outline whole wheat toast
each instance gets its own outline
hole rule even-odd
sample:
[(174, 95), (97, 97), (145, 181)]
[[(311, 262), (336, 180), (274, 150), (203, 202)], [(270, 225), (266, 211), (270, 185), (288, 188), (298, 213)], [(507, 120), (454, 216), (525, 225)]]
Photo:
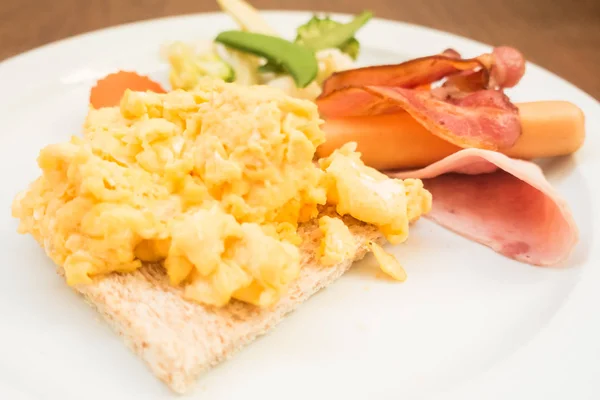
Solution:
[(367, 245), (369, 241), (382, 241), (382, 235), (376, 228), (345, 216), (344, 221), (355, 237), (356, 249), (353, 256), (334, 266), (326, 267), (320, 265), (316, 255), (320, 242), (321, 234), (316, 221), (305, 224), (298, 229), (303, 241), (300, 247), (302, 256), (300, 276), (290, 287), (287, 293), (272, 307), (263, 309), (244, 303), (235, 301), (222, 308), (207, 307), (184, 299), (182, 289), (170, 285), (163, 268), (157, 265), (148, 265), (131, 274), (112, 274), (90, 285), (80, 286), (76, 288), (93, 307), (98, 310), (132, 350), (142, 358), (156, 376), (177, 393), (188, 392), (202, 373), (229, 357), (280, 322), (282, 318), (319, 290), (333, 282), (349, 269), (353, 262), (362, 258), (368, 252)]

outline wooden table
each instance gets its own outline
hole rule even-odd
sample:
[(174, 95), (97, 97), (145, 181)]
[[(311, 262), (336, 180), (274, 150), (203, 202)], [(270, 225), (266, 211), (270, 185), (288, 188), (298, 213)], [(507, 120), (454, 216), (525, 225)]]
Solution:
[[(300, 1), (282, 0), (252, 0), (253, 5), (261, 9), (304, 9), (356, 13), (367, 7), (380, 17), (419, 24), (455, 33), (494, 45), (511, 45), (520, 49), (528, 59), (554, 72), (570, 81), (600, 100), (600, 0), (488, 0), (304, 0)], [(0, 60), (55, 40), (88, 31), (133, 21), (172, 15), (217, 10), (216, 1), (210, 0), (1, 0), (0, 8)]]

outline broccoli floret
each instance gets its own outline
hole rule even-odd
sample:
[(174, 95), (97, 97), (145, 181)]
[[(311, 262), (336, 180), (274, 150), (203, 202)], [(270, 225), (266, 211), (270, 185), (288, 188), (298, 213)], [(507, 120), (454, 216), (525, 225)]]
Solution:
[[(332, 48), (337, 48), (341, 51), (349, 56), (355, 61), (358, 57), (360, 49), (360, 45), (354, 35), (372, 16), (371, 12), (366, 11), (356, 16), (351, 22), (345, 24), (333, 20), (328, 16), (321, 18), (315, 15), (305, 24), (297, 28), (297, 36), (294, 42), (295, 43), (316, 51)], [(282, 66), (276, 62), (270, 61), (258, 68), (261, 73), (274, 73), (279, 74), (285, 72)]]
[(352, 38), (344, 44), (339, 48), (342, 52), (347, 54), (348, 55), (354, 60), (356, 60), (359, 54), (360, 49), (360, 45), (357, 39), (353, 38)]
[(295, 40), (296, 43), (302, 44), (302, 42), (308, 39), (316, 38), (328, 33), (332, 28), (342, 24), (332, 20), (329, 16), (323, 18), (319, 18), (318, 16), (314, 15), (308, 22), (302, 25), (297, 28), (297, 36)]
[[(320, 18), (314, 15), (308, 22), (297, 29), (297, 36), (295, 40), (296, 43), (310, 47), (318, 47), (313, 50), (318, 50), (327, 47), (327, 43), (335, 43), (337, 48), (354, 59), (358, 56), (360, 48), (359, 42), (354, 38), (353, 33), (371, 18), (371, 13), (365, 12), (355, 18), (352, 22), (345, 24), (333, 20), (329, 17)], [(345, 27), (345, 29), (340, 28)]]
[(227, 82), (233, 82), (235, 79), (235, 74), (234, 69), (217, 55), (213, 53), (208, 53), (202, 55), (196, 59), (195, 63), (198, 70), (202, 75), (206, 75), (222, 79)]

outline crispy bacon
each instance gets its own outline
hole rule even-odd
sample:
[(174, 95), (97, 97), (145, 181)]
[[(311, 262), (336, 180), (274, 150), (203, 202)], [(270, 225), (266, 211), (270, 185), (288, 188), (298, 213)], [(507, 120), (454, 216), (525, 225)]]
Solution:
[(487, 69), (483, 69), (476, 72), (468, 71), (447, 77), (442, 86), (438, 89), (447, 95), (455, 93), (466, 92), (475, 92), (475, 91), (487, 89), (489, 85), (489, 75)]
[(491, 77), (495, 86), (502, 88), (507, 88), (514, 87), (520, 80), (524, 74), (526, 63), (522, 54), (517, 50), (510, 47), (502, 46), (494, 49), (492, 53), (493, 59), (493, 64), (491, 68)]
[(430, 132), (447, 141), (461, 147), (473, 147), (494, 150), (510, 147), (516, 142), (521, 132), (518, 110), (501, 91), (487, 90), (475, 92), (459, 98), (440, 100), (432, 92), (391, 87), (366, 86), (362, 88), (350, 88), (339, 90), (318, 101), (320, 112), (325, 118), (336, 117), (376, 115), (407, 112)]
[[(378, 115), (396, 113), (404, 111), (401, 105), (371, 91), (364, 87), (348, 87), (346, 88), (337, 90), (326, 96), (320, 97), (316, 100), (320, 113), (324, 118)], [(421, 91), (425, 93), (431, 92), (418, 89), (414, 91)]]
[(382, 86), (396, 86), (406, 88), (411, 88), (435, 82), (451, 74), (462, 71), (470, 71), (484, 68), (483, 64), (477, 59), (462, 60), (443, 55), (432, 56), (419, 58), (395, 65), (385, 65), (366, 67), (338, 72), (333, 74), (324, 82), (322, 96), (323, 97), (337, 90), (349, 87), (357, 87), (369, 85)]
[(452, 49), (445, 50), (442, 54), (418, 58), (394, 65), (385, 65), (366, 67), (338, 72), (333, 74), (324, 82), (323, 91), (320, 97), (324, 97), (339, 89), (372, 85), (377, 86), (395, 86), (405, 88), (413, 88), (432, 83), (451, 76), (462, 73), (462, 78), (456, 79), (459, 81), (478, 82), (478, 85), (472, 85), (472, 89), (497, 89), (512, 87), (518, 83), (525, 71), (525, 59), (518, 50), (505, 46), (495, 48), (491, 54), (484, 54), (478, 57), (470, 59), (461, 59), (459, 53)]
[(447, 101), (440, 101), (427, 92), (396, 88), (383, 88), (369, 87), (369, 90), (398, 103), (402, 108), (431, 132), (453, 144), (462, 147), (472, 147), (495, 150), (512, 146), (520, 136), (521, 128), (517, 109), (502, 92), (492, 90), (478, 91), (459, 99), (451, 99)]
[[(412, 60), (398, 65), (388, 65), (355, 69), (334, 74), (325, 82), (323, 92), (316, 101), (323, 118), (376, 115), (407, 112), (432, 133), (458, 146), (497, 150), (512, 146), (520, 136), (521, 130), (518, 111), (502, 91), (503, 87), (513, 86), (522, 78), (525, 63), (521, 54), (512, 48), (498, 47), (490, 54), (484, 54), (476, 58), (463, 60), (458, 53), (450, 49), (439, 55)], [(432, 84), (442, 79), (446, 79), (441, 86), (432, 88)]]

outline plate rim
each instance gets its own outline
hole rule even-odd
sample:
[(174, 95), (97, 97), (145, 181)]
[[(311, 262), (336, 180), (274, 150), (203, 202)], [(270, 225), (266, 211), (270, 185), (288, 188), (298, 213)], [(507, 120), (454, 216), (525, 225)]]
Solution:
[[(199, 12), (180, 14), (154, 18), (147, 18), (95, 29), (49, 42), (10, 56), (0, 61), (0, 70), (7, 64), (18, 62), (25, 58), (51, 50), (55, 47), (63, 46), (75, 42), (86, 39), (91, 36), (113, 32), (124, 29), (130, 29), (159, 22), (165, 23), (176, 20), (202, 18), (214, 16), (222, 17), (227, 15), (221, 11), (212, 11), (208, 12)], [(419, 24), (404, 21), (378, 17), (373, 17), (369, 23), (399, 24), (408, 28), (427, 31), (434, 34), (445, 36), (480, 46), (493, 47), (491, 44), (468, 37)], [(336, 18), (348, 19), (356, 14), (320, 10), (314, 11), (299, 9), (293, 10), (271, 9), (259, 10), (264, 15), (272, 18), (278, 15), (293, 15), (302, 16), (316, 14), (326, 14)], [(527, 65), (541, 70), (563, 81), (581, 92), (600, 105), (600, 101), (583, 89), (557, 74), (538, 64), (527, 61)]]
[[(21, 62), (25, 62), (29, 58), (42, 56), (47, 52), (51, 52), (56, 48), (96, 36), (125, 29), (134, 29), (142, 25), (150, 25), (160, 21), (166, 23), (176, 20), (206, 18), (217, 15), (224, 16), (223, 12), (209, 12), (207, 13), (195, 13), (140, 20), (86, 32), (51, 42), (12, 56), (0, 62), (0, 73), (5, 69), (9, 69)], [(374, 18), (371, 23), (380, 23), (397, 25), (416, 30), (426, 31), (440, 36), (449, 37), (455, 40), (479, 46), (491, 47), (491, 45), (458, 35), (420, 25), (381, 18)], [(539, 65), (528, 62), (528, 68), (532, 67), (535, 74), (542, 72), (549, 75), (558, 83), (569, 86), (580, 94), (586, 97), (586, 101), (590, 101), (600, 110), (600, 102), (591, 95), (565, 79)], [(533, 337), (531, 341), (536, 341), (541, 334), (550, 330), (550, 326), (555, 322), (559, 313), (563, 313), (566, 307), (572, 303), (572, 296), (580, 285), (578, 284), (548, 324), (540, 332)], [(283, 15), (306, 16), (314, 13), (310, 11), (266, 10), (261, 12), (272, 18)], [(599, 259), (597, 246), (592, 245), (590, 256), (590, 262)], [(333, 17), (349, 18), (352, 14), (342, 13), (330, 13)], [(594, 211), (593, 229), (598, 227), (597, 217), (598, 213)], [(590, 185), (590, 195), (598, 197), (598, 191)], [(529, 343), (517, 349), (515, 353), (520, 352), (529, 347)], [(516, 354), (511, 354), (506, 359), (514, 359)], [(441, 398), (449, 398), (445, 393)], [(600, 367), (600, 358), (596, 364)], [(585, 141), (589, 147), (589, 141)], [(591, 277), (587, 277), (588, 282)], [(492, 370), (497, 367), (493, 366)]]

